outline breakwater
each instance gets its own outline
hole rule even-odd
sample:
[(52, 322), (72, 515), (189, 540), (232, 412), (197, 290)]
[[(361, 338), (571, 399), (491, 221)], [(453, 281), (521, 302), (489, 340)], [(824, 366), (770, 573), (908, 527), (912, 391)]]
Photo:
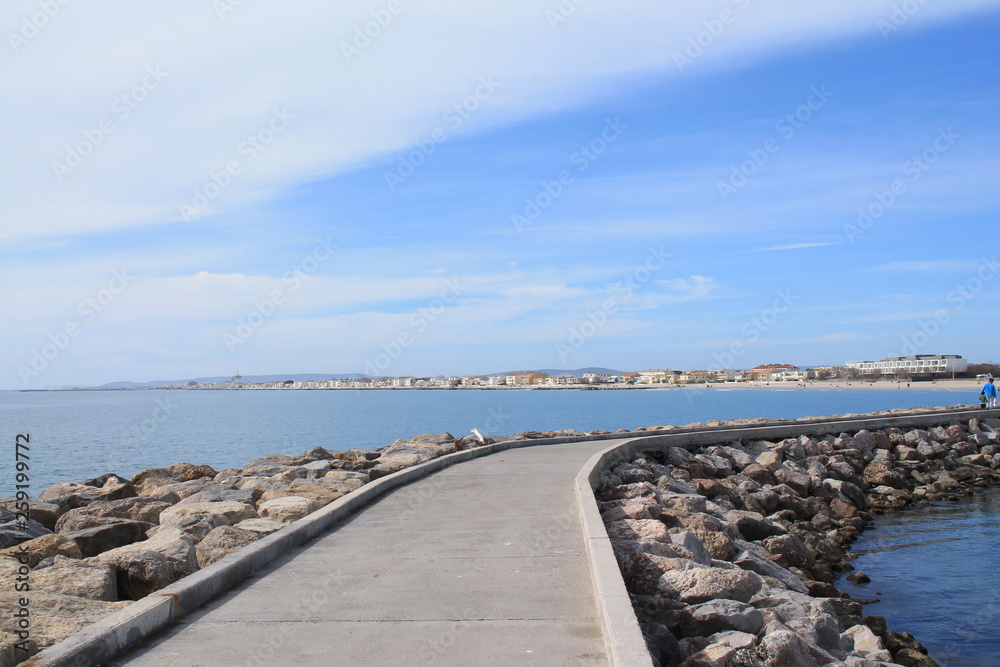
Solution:
[(609, 469), (597, 485), (599, 506), (650, 651), (658, 665), (827, 665), (871, 661), (909, 665), (936, 665), (916, 639), (899, 629), (889, 629), (883, 618), (865, 615), (862, 603), (849, 598), (832, 584), (836, 573), (852, 570), (848, 546), (871, 521), (871, 514), (970, 493), (1000, 481), (1000, 421), (971, 419), (965, 422), (943, 421), (931, 428), (896, 427), (825, 435), (715, 442), (694, 447), (651, 447)]

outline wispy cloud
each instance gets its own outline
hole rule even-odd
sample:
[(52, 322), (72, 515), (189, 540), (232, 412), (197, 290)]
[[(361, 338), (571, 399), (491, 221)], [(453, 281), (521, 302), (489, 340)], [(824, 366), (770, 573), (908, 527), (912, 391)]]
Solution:
[(795, 249), (813, 248), (835, 245), (838, 244), (834, 242), (805, 242), (801, 243), (798, 243), (779, 245), (744, 251), (749, 253), (794, 250)]

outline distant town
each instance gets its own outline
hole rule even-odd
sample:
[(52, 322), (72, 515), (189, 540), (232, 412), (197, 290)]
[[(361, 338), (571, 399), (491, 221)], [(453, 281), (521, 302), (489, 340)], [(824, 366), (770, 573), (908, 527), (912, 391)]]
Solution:
[(970, 368), (968, 361), (959, 355), (910, 355), (903, 357), (892, 357), (877, 361), (849, 361), (843, 365), (802, 368), (786, 363), (763, 364), (747, 370), (726, 369), (685, 371), (664, 369), (654, 369), (623, 373), (597, 370), (577, 376), (536, 371), (528, 371), (476, 376), (394, 377), (376, 377), (336, 378), (316, 380), (279, 380), (260, 382), (247, 381), (238, 374), (229, 379), (216, 382), (201, 382), (193, 380), (171, 384), (154, 384), (130, 387), (105, 387), (101, 389), (250, 390), (414, 389), (597, 388), (605, 389), (646, 388), (673, 386), (732, 384), (804, 383), (810, 381), (862, 379), (866, 380), (895, 379), (899, 382), (964, 377)]

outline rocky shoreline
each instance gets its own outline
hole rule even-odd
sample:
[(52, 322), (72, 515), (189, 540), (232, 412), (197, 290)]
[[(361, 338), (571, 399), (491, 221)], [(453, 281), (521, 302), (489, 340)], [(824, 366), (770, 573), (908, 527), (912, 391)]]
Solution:
[[(816, 437), (803, 436), (774, 442), (757, 440), (725, 442), (688, 449), (652, 449), (611, 469), (597, 489), (598, 504), (655, 664), (688, 667), (743, 665), (937, 665), (910, 634), (888, 630), (884, 617), (864, 616), (861, 601), (851, 599), (832, 584), (837, 573), (851, 570), (849, 545), (878, 513), (922, 503), (956, 498), (1000, 482), (1000, 419), (970, 420), (965, 423), (950, 422), (927, 430), (890, 428)], [(865, 581), (862, 572), (849, 575)]]

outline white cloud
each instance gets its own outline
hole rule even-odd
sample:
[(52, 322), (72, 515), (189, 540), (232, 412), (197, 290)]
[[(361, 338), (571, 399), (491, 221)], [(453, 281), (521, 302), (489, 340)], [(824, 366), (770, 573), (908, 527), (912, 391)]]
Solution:
[[(673, 55), (732, 2), (662, 3), (643, 1), (586, 4), (552, 30), (545, 11), (558, 11), (559, 3), (522, 0), (472, 6), (460, 12), (444, 0), (408, 4), (350, 63), (341, 49), (384, 3), (354, 4), (304, 2), (293, 5), (244, 3), (221, 21), (207, 2), (142, 3), (110, 1), (66, 4), (35, 36), (6, 53), (0, 83), (10, 96), (0, 115), (0, 136), (10, 157), (0, 168), (0, 178), (10, 188), (0, 212), (11, 238), (114, 229), (177, 221), (179, 204), (191, 201), (195, 190), (212, 189), (210, 177), (235, 160), (240, 171), (212, 202), (213, 210), (236, 210), (273, 197), (292, 186), (362, 164), (407, 147), (442, 124), (442, 113), (481, 89), (480, 77), (493, 77), (498, 85), (475, 113), (451, 132), (468, 132), (566, 106), (596, 94), (602, 83), (634, 72), (654, 70), (677, 76)], [(877, 34), (877, 22), (892, 15), (892, 1), (846, 0), (804, 6), (793, 0), (749, 5), (687, 71), (733, 65), (796, 44), (860, 33)], [(910, 25), (998, 5), (994, 0), (957, 0), (923, 6)], [(266, 132), (275, 108), (295, 116), (252, 160), (240, 149), (249, 136)], [(7, 3), (0, 26), (17, 33), (24, 17), (39, 11), (34, 2)], [(81, 144), (92, 153), (60, 182), (52, 163), (65, 160), (67, 147)], [(128, 116), (115, 100), (129, 97)], [(113, 132), (96, 134), (105, 118)], [(149, 78), (148, 68), (165, 73), (155, 81)]]

